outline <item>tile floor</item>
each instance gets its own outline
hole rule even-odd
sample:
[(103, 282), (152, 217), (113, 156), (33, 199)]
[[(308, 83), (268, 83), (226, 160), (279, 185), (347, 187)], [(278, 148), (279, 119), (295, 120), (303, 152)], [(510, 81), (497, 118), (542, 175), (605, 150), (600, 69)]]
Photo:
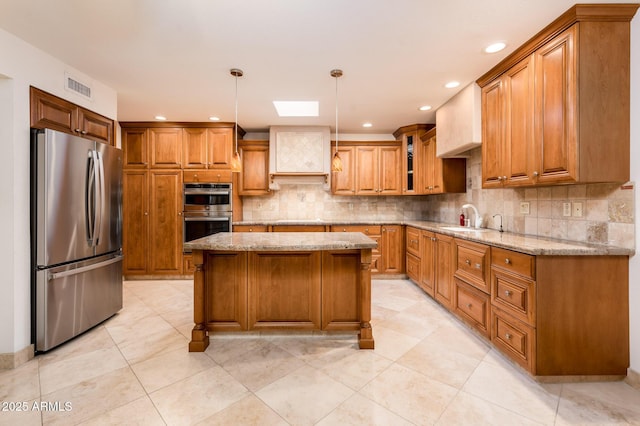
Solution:
[(373, 328), (376, 345), (375, 351), (357, 350), (355, 335), (318, 335), (296, 334), (233, 336), (214, 336), (206, 353), (188, 353), (187, 345), (190, 334), (192, 301), (189, 281), (134, 281), (125, 283), (125, 307), (120, 313), (84, 335), (16, 369), (0, 372), (0, 425), (105, 425), (109, 424), (172, 425), (202, 424), (221, 425), (482, 425), (640, 424), (640, 392), (622, 382), (555, 384), (538, 384), (515, 368), (407, 280), (373, 280)]

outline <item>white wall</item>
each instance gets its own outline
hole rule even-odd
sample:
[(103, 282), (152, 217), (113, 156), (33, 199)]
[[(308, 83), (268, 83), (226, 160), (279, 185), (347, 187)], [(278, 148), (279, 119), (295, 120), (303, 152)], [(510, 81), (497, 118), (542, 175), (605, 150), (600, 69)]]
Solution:
[(630, 309), (630, 329), (631, 369), (640, 374), (640, 252), (640, 233), (637, 229), (638, 219), (640, 215), (640, 208), (637, 197), (638, 189), (637, 185), (640, 181), (640, 17), (638, 12), (631, 23), (631, 132), (631, 180), (636, 183), (636, 192), (635, 215), (636, 226), (635, 245), (637, 254), (630, 259), (630, 289), (629, 293)]
[[(0, 127), (0, 149), (2, 153), (2, 164), (0, 168), (0, 279), (0, 354), (17, 352), (30, 345), (29, 218), (29, 85), (34, 86), (113, 119), (117, 117), (117, 93), (112, 89), (90, 78), (78, 70), (35, 48), (0, 28)], [(92, 84), (93, 100), (88, 100), (65, 90), (64, 84), (65, 71)]]

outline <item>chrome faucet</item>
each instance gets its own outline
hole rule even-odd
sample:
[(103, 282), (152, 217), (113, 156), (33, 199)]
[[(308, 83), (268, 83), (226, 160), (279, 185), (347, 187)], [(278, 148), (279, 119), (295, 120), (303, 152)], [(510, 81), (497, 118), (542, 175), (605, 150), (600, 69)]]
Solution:
[(476, 207), (472, 204), (465, 204), (461, 207), (464, 209), (470, 208), (473, 210), (474, 214), (474, 228), (480, 228), (482, 225), (482, 217), (480, 216), (478, 211)]
[(499, 216), (500, 218), (500, 225), (499, 232), (504, 232), (503, 228), (502, 219), (503, 219), (501, 214), (497, 213), (499, 214), (494, 214), (492, 217), (495, 219), (496, 216)]

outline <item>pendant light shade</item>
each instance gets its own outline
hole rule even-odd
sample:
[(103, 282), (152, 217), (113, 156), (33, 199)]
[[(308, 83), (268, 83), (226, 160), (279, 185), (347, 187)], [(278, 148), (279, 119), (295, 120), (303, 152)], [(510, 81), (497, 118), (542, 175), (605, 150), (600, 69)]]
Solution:
[(235, 147), (234, 152), (231, 159), (231, 164), (230, 164), (232, 172), (241, 172), (242, 168), (242, 163), (241, 158), (238, 151), (238, 77), (243, 77), (243, 71), (237, 68), (233, 68), (230, 70), (230, 74), (235, 77), (235, 123), (234, 130), (235, 132), (234, 137)]
[(331, 170), (334, 172), (341, 172), (343, 169), (343, 164), (338, 152), (339, 140), (338, 115), (338, 78), (343, 75), (343, 71), (339, 69), (334, 69), (330, 71), (330, 75), (335, 78), (335, 91), (336, 89), (335, 98), (335, 122), (336, 120), (335, 129), (335, 152), (333, 158), (332, 157)]

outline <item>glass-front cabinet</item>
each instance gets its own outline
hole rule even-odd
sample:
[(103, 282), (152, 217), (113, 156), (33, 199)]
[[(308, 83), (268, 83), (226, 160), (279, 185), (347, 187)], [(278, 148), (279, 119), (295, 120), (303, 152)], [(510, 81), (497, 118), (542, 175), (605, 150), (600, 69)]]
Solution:
[(420, 194), (419, 185), (421, 173), (419, 162), (415, 160), (420, 157), (420, 137), (435, 125), (431, 124), (413, 124), (415, 125), (403, 126), (394, 132), (394, 137), (402, 143), (403, 164), (402, 165), (402, 195)]

